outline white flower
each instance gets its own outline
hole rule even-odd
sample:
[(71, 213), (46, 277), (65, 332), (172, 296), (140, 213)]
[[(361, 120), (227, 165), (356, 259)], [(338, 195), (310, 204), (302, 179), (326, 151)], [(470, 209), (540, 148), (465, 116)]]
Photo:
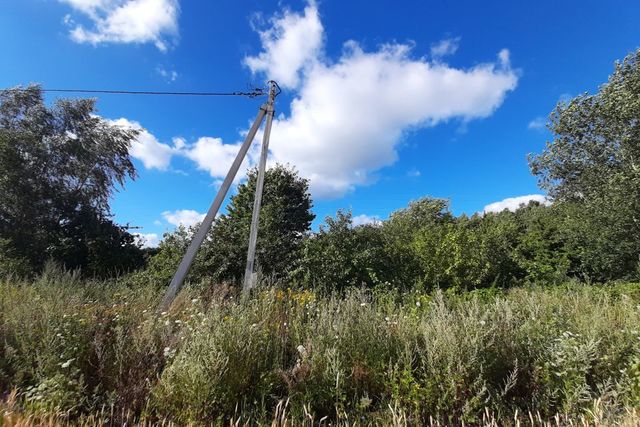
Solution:
[(307, 349), (301, 344), (297, 347), (296, 348), (300, 354), (303, 358), (307, 356)]
[(171, 351), (170, 347), (165, 347), (163, 351), (163, 353), (165, 357), (169, 357), (171, 355)]
[(421, 306), (421, 302), (419, 301), (420, 300), (416, 301), (416, 306), (419, 307)]
[(75, 359), (76, 358), (72, 358), (61, 364), (61, 367), (64, 368), (68, 368)]
[(362, 307), (366, 306), (366, 303), (364, 302), (359, 305)]

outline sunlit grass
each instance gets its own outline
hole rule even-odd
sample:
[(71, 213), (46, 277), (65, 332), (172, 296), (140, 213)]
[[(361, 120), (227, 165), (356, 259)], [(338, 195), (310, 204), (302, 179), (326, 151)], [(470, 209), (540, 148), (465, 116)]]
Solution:
[(624, 284), (596, 287), (575, 285), (474, 292), (461, 295), (356, 290), (328, 297), (308, 290), (274, 289), (260, 291), (247, 301), (239, 301), (233, 291), (223, 287), (201, 290), (186, 288), (168, 313), (155, 311), (162, 295), (157, 288), (126, 283), (83, 281), (71, 274), (51, 269), (35, 282), (4, 281), (0, 286), (0, 385), (5, 425), (43, 425), (70, 422), (89, 425), (127, 422), (145, 424), (270, 424), (331, 423), (335, 425), (496, 424), (577, 425), (582, 422), (600, 425), (637, 423), (640, 400), (640, 314), (638, 285)]

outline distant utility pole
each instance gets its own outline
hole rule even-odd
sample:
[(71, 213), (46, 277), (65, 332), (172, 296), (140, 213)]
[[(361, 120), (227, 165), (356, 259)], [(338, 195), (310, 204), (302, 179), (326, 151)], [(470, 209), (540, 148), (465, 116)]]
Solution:
[(263, 137), (262, 150), (259, 165), (249, 244), (244, 281), (243, 292), (247, 293), (256, 283), (254, 270), (255, 256), (260, 209), (270, 134), (274, 112), (275, 97), (280, 93), (279, 87), (275, 81), (269, 81), (269, 93), (267, 102), (261, 106), (258, 114), (246, 137), (209, 210), (193, 238), (172, 280), (161, 304), (161, 310), (168, 309), (181, 287), (197, 252), (211, 227), (219, 209), (238, 171), (265, 116), (267, 117)]

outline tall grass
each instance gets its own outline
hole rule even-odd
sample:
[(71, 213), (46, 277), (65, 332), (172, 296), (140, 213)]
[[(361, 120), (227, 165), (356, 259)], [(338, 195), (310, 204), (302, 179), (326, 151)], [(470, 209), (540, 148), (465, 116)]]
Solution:
[(320, 296), (310, 291), (267, 289), (240, 303), (233, 292), (221, 288), (207, 291), (185, 290), (168, 313), (155, 312), (162, 293), (152, 286), (135, 286), (114, 282), (84, 282), (68, 272), (50, 271), (34, 282), (5, 281), (0, 284), (0, 390), (4, 397), (4, 411), (14, 420), (55, 418), (56, 422), (117, 423), (134, 420), (141, 423), (209, 424), (293, 422), (346, 424), (445, 425), (456, 424), (529, 423), (554, 425), (554, 420), (608, 424), (638, 419), (634, 408), (640, 407), (640, 287), (634, 285), (584, 286), (514, 289), (503, 293), (433, 294), (383, 292), (354, 290), (342, 295)]

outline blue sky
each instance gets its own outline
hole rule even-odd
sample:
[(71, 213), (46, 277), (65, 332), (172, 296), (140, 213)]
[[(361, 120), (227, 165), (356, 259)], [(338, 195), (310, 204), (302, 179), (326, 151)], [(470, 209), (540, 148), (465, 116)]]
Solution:
[[(478, 2), (474, 1), (325, 1), (314, 2), (144, 0), (3, 0), (0, 18), (1, 88), (36, 82), (46, 87), (184, 91), (235, 91), (276, 78), (285, 90), (278, 99), (270, 156), (272, 160), (291, 163), (310, 179), (317, 223), (340, 208), (351, 209), (359, 221), (382, 218), (416, 198), (428, 195), (449, 198), (454, 212), (472, 214), (495, 202), (490, 209), (514, 207), (519, 202), (505, 199), (542, 194), (528, 169), (526, 154), (540, 151), (550, 136), (544, 128), (545, 118), (560, 99), (596, 90), (612, 71), (613, 62), (640, 46), (640, 3), (629, 1)], [(112, 208), (116, 221), (141, 226), (151, 244), (177, 224), (193, 222), (206, 211), (246, 129), (255, 116), (261, 99), (106, 96), (98, 97), (99, 114), (119, 125), (140, 127), (144, 132), (131, 150), (140, 176), (113, 197)], [(252, 150), (246, 165), (254, 164), (258, 150)]]

